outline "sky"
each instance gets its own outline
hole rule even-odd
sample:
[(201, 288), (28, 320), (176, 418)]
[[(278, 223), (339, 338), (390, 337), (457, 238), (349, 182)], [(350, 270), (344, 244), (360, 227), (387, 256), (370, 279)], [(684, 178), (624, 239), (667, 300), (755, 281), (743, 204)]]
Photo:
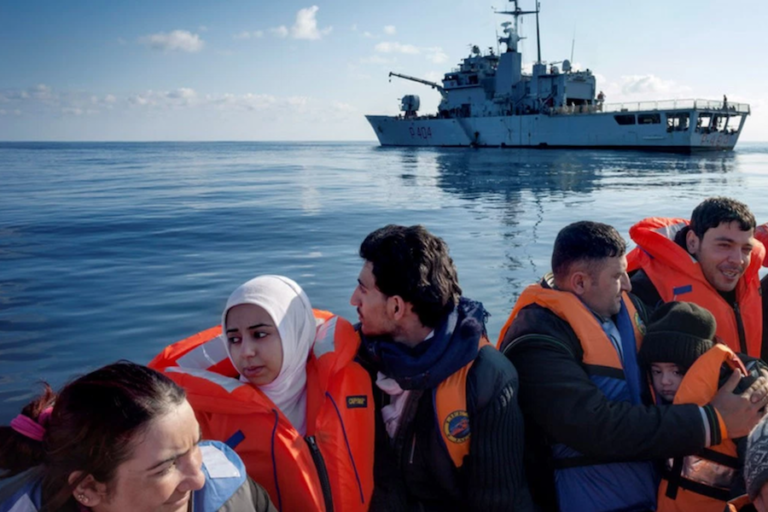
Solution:
[[(471, 44), (495, 48), (499, 24), (508, 18), (493, 13), (508, 6), (504, 0), (437, 0), (366, 2), (343, 0), (231, 0), (224, 2), (141, 0), (0, 0), (0, 140), (137, 141), (170, 140), (376, 140), (364, 114), (397, 114), (399, 98), (408, 93), (421, 96), (421, 113), (435, 112), (440, 95), (428, 87), (387, 76), (392, 71), (437, 81), (469, 54)], [(719, 1), (667, 0), (541, 0), (541, 60), (552, 62), (569, 58), (574, 47), (574, 68), (593, 70), (608, 103), (697, 98), (749, 103), (752, 108), (740, 140), (768, 142), (768, 68), (764, 62), (768, 2), (752, 0)], [(521, 48), (527, 66), (536, 59), (535, 20), (531, 16), (523, 21)], [(535, 0), (520, 0), (522, 9), (533, 9)]]

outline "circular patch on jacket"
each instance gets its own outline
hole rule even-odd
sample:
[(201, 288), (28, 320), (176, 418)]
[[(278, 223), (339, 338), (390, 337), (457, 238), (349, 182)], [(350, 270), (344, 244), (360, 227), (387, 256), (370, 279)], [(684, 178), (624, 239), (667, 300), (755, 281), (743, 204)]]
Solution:
[(639, 314), (640, 313), (636, 311), (634, 317), (635, 324), (640, 332), (643, 336), (646, 334), (646, 327)]
[(451, 441), (455, 443), (463, 443), (469, 440), (470, 432), (469, 417), (467, 411), (463, 410), (458, 410), (449, 414), (445, 420), (443, 427), (445, 436)]

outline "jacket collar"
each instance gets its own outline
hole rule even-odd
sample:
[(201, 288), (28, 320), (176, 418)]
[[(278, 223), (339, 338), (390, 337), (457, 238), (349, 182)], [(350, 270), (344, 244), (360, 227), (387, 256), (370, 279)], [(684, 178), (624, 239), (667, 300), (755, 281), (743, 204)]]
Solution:
[(481, 303), (462, 297), (457, 305), (440, 323), (435, 329), (432, 337), (413, 347), (393, 341), (389, 336), (373, 337), (362, 337), (363, 349), (367, 357), (384, 375), (395, 379), (402, 389), (432, 389), (476, 357), (480, 338), (485, 332), (485, 321), (488, 315)]

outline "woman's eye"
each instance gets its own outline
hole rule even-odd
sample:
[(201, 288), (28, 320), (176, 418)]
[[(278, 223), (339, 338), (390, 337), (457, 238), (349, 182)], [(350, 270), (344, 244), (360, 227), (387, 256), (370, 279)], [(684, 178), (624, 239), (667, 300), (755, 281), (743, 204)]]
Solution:
[(268, 333), (255, 331), (253, 334), (253, 337), (257, 339), (260, 339), (265, 337), (269, 334)]
[(228, 342), (232, 344), (236, 344), (241, 342), (241, 338), (237, 337), (228, 337)]
[(175, 461), (168, 463), (162, 470), (161, 470), (154, 474), (154, 476), (158, 476), (158, 477), (166, 474), (169, 473), (172, 468), (176, 465)]

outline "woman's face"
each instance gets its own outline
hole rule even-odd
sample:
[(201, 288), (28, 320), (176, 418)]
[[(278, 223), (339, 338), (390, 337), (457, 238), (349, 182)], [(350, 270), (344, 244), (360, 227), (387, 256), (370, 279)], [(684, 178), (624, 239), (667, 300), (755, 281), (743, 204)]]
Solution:
[(205, 477), (202, 471), (202, 457), (198, 444), (200, 440), (200, 429), (190, 404), (186, 400), (165, 415), (152, 421), (135, 446), (133, 456), (118, 467), (109, 493), (100, 494), (88, 504), (94, 512), (179, 512), (188, 510), (192, 492), (201, 489), (205, 483)]
[(251, 304), (241, 304), (231, 308), (227, 313), (226, 320), (225, 333), (231, 356), (237, 370), (243, 376), (253, 385), (260, 386), (270, 383), (276, 379), (282, 368), (283, 356), (282, 341), (278, 330), (269, 314), (262, 307)]

